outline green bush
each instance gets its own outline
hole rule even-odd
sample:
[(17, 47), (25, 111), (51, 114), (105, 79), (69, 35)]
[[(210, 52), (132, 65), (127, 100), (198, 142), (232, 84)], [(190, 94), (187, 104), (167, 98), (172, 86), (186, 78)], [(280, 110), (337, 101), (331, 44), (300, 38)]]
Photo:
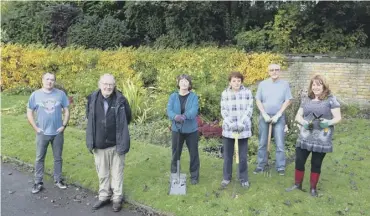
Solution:
[(70, 106), (70, 117), (69, 124), (78, 128), (82, 129), (86, 129), (87, 124), (86, 113), (86, 108), (87, 100), (85, 96), (81, 95), (71, 95), (72, 99), (73, 97), (73, 102)]
[(119, 46), (124, 45), (128, 42), (130, 38), (129, 33), (124, 22), (111, 16), (107, 16), (102, 19), (95, 15), (91, 16), (81, 16), (77, 22), (68, 29), (68, 44), (70, 45), (74, 44), (77, 45), (81, 45), (87, 48), (98, 48), (103, 49), (115, 47)]
[(156, 41), (153, 44), (153, 48), (156, 49), (164, 49), (171, 48), (176, 49), (187, 46), (187, 42), (182, 39), (181, 37), (177, 37), (169, 35), (163, 35), (159, 37), (158, 37)]
[(129, 125), (130, 134), (131, 138), (132, 139), (145, 142), (150, 142), (148, 143), (164, 146), (171, 146), (172, 141), (170, 128), (171, 122), (167, 119), (158, 119), (148, 123), (133, 123)]
[(131, 67), (136, 73), (140, 77), (144, 84), (144, 87), (151, 87), (156, 85), (158, 71), (150, 62), (146, 62), (139, 60), (137, 60)]
[(238, 46), (248, 52), (252, 51), (257, 52), (261, 52), (269, 50), (272, 47), (269, 43), (269, 32), (264, 29), (256, 28), (249, 31), (242, 32), (236, 35), (235, 38), (237, 45)]

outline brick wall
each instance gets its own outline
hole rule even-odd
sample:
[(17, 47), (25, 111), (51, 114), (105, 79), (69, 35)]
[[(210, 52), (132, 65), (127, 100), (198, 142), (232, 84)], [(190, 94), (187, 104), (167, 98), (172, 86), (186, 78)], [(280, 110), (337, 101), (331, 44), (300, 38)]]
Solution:
[(319, 74), (325, 76), (333, 93), (343, 104), (351, 104), (363, 107), (370, 107), (370, 60), (360, 59), (328, 59), (302, 58), (294, 59), (288, 57), (288, 68), (282, 71), (281, 77), (289, 81), (293, 92), (296, 93), (302, 89), (307, 90), (310, 79), (315, 74)]

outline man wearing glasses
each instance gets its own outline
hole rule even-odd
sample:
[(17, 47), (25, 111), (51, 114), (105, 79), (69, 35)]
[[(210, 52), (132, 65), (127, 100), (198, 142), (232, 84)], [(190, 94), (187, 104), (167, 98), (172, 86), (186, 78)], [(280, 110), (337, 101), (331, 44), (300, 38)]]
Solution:
[(115, 87), (115, 80), (113, 76), (109, 74), (103, 74), (99, 81), (99, 89), (88, 96), (88, 101), (86, 109), (86, 114), (88, 121), (86, 132), (86, 144), (88, 149), (94, 156), (95, 163), (99, 181), (99, 200), (92, 206), (93, 210), (96, 210), (107, 204), (112, 200), (113, 202), (113, 211), (117, 212), (121, 210), (122, 204), (123, 174), (125, 155), (130, 150), (130, 140), (128, 126), (131, 120), (131, 110), (128, 102), (121, 92), (117, 91)]
[(292, 96), (289, 84), (288, 82), (280, 79), (280, 65), (276, 64), (270, 64), (268, 67), (269, 78), (260, 83), (256, 95), (256, 104), (260, 112), (259, 123), (259, 142), (257, 164), (254, 174), (263, 172), (267, 161), (267, 153), (266, 149), (267, 145), (268, 137), (269, 124), (272, 123), (272, 132), (276, 146), (276, 169), (279, 175), (285, 175), (285, 135), (284, 131), (285, 125), (285, 116), (284, 112), (291, 102)]

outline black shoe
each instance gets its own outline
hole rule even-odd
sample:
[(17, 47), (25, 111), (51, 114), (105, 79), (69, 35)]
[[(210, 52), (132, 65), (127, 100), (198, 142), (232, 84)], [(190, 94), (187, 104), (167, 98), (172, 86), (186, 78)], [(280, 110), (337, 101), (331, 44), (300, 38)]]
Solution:
[(297, 189), (303, 191), (302, 186), (302, 184), (294, 184), (292, 187), (288, 188), (285, 189), (286, 192), (289, 192)]
[(311, 196), (316, 197), (318, 196), (317, 190), (312, 188), (311, 187), (310, 192)]
[(198, 184), (198, 180), (196, 179), (191, 179), (191, 184), (194, 185)]
[(119, 212), (120, 211), (122, 207), (122, 203), (120, 202), (113, 202), (113, 204), (112, 208), (114, 212)]
[(32, 192), (34, 194), (39, 193), (43, 188), (43, 182), (39, 182), (41, 183), (37, 183), (33, 185), (31, 193)]
[(104, 206), (110, 202), (110, 199), (108, 199), (103, 201), (99, 200), (95, 203), (94, 204), (92, 207), (93, 210), (96, 210)]

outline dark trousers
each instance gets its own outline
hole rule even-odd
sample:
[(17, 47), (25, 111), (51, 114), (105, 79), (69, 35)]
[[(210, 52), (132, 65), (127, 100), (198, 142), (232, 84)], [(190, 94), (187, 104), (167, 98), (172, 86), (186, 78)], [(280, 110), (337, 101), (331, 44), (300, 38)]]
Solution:
[[(234, 139), (223, 137), (223, 156), (224, 160), (223, 171), (223, 179), (226, 180), (231, 180), (232, 176), (232, 168), (234, 151), (234, 147), (235, 139)], [(248, 142), (248, 138), (244, 138), (246, 139), (240, 139), (238, 140), (239, 152), (239, 180), (242, 182), (248, 181), (248, 167), (247, 162)]]
[(36, 136), (36, 149), (35, 172), (35, 183), (38, 183), (43, 182), (44, 170), (44, 165), (45, 159), (47, 152), (48, 145), (51, 144), (54, 158), (54, 181), (58, 182), (62, 180), (62, 155), (64, 139), (64, 133), (60, 133), (56, 135), (45, 135), (39, 132)]
[[(198, 180), (199, 178), (200, 161), (199, 159), (198, 144), (199, 136), (197, 131), (190, 133), (180, 133), (172, 131), (172, 154), (171, 169), (171, 173), (176, 173), (177, 171), (177, 162), (178, 158), (180, 161), (181, 155), (181, 154), (184, 142), (185, 140), (189, 152), (190, 158), (190, 168), (189, 168), (191, 176), (191, 179)], [(179, 141), (179, 149), (177, 149), (177, 145)], [(179, 154), (179, 158), (178, 157)]]
[[(304, 171), (305, 169), (305, 164), (308, 157), (311, 152), (305, 149), (302, 149), (298, 147), (296, 149), (296, 154), (295, 167), (297, 170)], [(321, 169), (323, 160), (326, 154), (327, 153), (313, 152), (312, 151), (311, 166), (311, 172), (316, 173), (321, 173)]]

